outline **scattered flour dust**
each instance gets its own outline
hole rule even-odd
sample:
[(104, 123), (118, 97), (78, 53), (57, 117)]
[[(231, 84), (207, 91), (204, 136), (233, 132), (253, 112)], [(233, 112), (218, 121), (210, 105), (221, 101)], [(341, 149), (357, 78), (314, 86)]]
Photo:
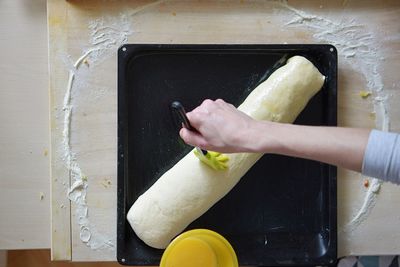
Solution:
[[(367, 83), (366, 86), (374, 94), (374, 110), (376, 114), (376, 127), (381, 130), (385, 131), (389, 131), (390, 127), (390, 122), (387, 105), (387, 96), (383, 89), (383, 82), (379, 70), (380, 66), (380, 62), (384, 60), (381, 50), (380, 44), (373, 32), (369, 31), (365, 26), (354, 19), (350, 20), (341, 19), (337, 21), (331, 20), (327, 18), (305, 12), (297, 9), (287, 4), (287, 1), (276, 2), (280, 7), (280, 11), (285, 10), (292, 16), (288, 16), (291, 20), (284, 23), (285, 27), (305, 27), (313, 32), (313, 36), (318, 42), (333, 44), (337, 49), (344, 62), (352, 66), (358, 66), (355, 70), (363, 75)], [(352, 231), (367, 218), (370, 212), (375, 205), (382, 181), (377, 179), (372, 179), (371, 185), (366, 193), (362, 206), (356, 214), (345, 227), (344, 231)]]
[[(130, 20), (130, 17), (146, 9), (157, 5), (164, 1), (157, 1), (128, 11), (115, 17), (103, 17), (89, 22), (90, 38), (89, 47), (83, 51), (76, 61), (73, 61), (68, 64), (69, 76), (63, 102), (63, 113), (64, 117), (63, 124), (63, 138), (62, 142), (63, 152), (63, 160), (69, 172), (70, 179), (72, 184), (68, 190), (67, 195), (68, 199), (75, 204), (75, 216), (80, 229), (80, 240), (93, 250), (108, 248), (115, 251), (115, 237), (111, 238), (97, 231), (95, 225), (89, 220), (88, 213), (89, 209), (86, 198), (89, 186), (87, 177), (83, 173), (70, 144), (71, 136), (71, 124), (73, 111), (74, 107), (73, 102), (72, 91), (78, 87), (76, 83), (82, 83), (86, 76), (81, 66), (83, 64), (89, 67), (95, 66), (114, 54), (118, 47), (124, 44), (128, 41), (128, 37), (133, 33)], [(105, 93), (104, 90), (99, 93), (99, 97)]]
[[(148, 8), (157, 5), (162, 1), (158, 1), (126, 12), (118, 17), (105, 17), (94, 20), (89, 23), (90, 35), (90, 45), (69, 68), (69, 77), (63, 104), (64, 121), (63, 126), (63, 140), (64, 162), (69, 171), (72, 184), (68, 191), (68, 197), (76, 206), (75, 213), (80, 229), (80, 240), (93, 249), (107, 248), (115, 250), (115, 240), (98, 232), (95, 226), (88, 218), (88, 207), (86, 199), (88, 184), (70, 145), (71, 132), (70, 131), (73, 106), (71, 94), (77, 77), (84, 79), (85, 75), (80, 75), (82, 63), (89, 66), (101, 63), (106, 58), (112, 55), (118, 47), (127, 42), (129, 37), (132, 33), (130, 20), (131, 16)], [(380, 53), (379, 44), (372, 32), (367, 31), (366, 27), (355, 20), (346, 21), (346, 20), (335, 21), (302, 11), (290, 6), (284, 1), (275, 2), (278, 9), (289, 13), (291, 20), (284, 22), (285, 27), (305, 27), (311, 30), (314, 38), (320, 42), (333, 44), (339, 50), (339, 56), (343, 56), (347, 63), (358, 67), (358, 71), (365, 77), (368, 89), (375, 95), (374, 106), (377, 115), (376, 123), (378, 128), (388, 132), (390, 125), (387, 107), (387, 97), (383, 91), (383, 85), (382, 78), (378, 70), (380, 61), (384, 59)], [(366, 219), (376, 200), (381, 184), (379, 180), (373, 179), (365, 197), (363, 205), (347, 226), (350, 230)]]
[(80, 240), (92, 249), (98, 249), (107, 248), (115, 250), (115, 242), (114, 238), (110, 238), (97, 231), (95, 225), (89, 220), (88, 213), (88, 207), (86, 198), (89, 184), (83, 173), (70, 144), (71, 132), (71, 120), (74, 106), (71, 95), (77, 78), (85, 79), (85, 75), (79, 75), (81, 71), (81, 67), (83, 63), (92, 66), (99, 63), (107, 57), (112, 55), (120, 45), (126, 43), (131, 32), (129, 22), (124, 14), (117, 18), (112, 18), (100, 19), (90, 22), (89, 27), (91, 34), (90, 38), (91, 46), (70, 66), (67, 88), (64, 96), (63, 109), (64, 114), (63, 137), (64, 162), (69, 171), (71, 181), (72, 185), (69, 189), (67, 194), (69, 199), (75, 204), (75, 216), (80, 228)]

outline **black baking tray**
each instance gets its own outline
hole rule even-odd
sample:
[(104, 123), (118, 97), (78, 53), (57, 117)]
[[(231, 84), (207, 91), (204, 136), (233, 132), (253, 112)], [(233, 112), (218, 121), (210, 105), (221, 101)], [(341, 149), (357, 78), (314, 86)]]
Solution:
[[(296, 120), (296, 124), (336, 126), (337, 116), (337, 53), (335, 47), (327, 45), (221, 45), (127, 44), (118, 49), (118, 208), (117, 231), (117, 259), (121, 264), (134, 265), (158, 265), (163, 251), (147, 246), (137, 237), (126, 219), (127, 212), (136, 199), (144, 192), (166, 171), (192, 149), (180, 139), (169, 108), (172, 101), (179, 100), (190, 111), (207, 98), (214, 99), (221, 98), (238, 106), (257, 85), (267, 78), (276, 69), (285, 63), (286, 59), (295, 55), (305, 56), (327, 77), (322, 89), (310, 102)], [(232, 191), (186, 229), (203, 228), (214, 230), (227, 238), (235, 250), (241, 265), (275, 266), (333, 265), (337, 257), (337, 200), (336, 167), (309, 160), (268, 154), (262, 157), (241, 180)]]

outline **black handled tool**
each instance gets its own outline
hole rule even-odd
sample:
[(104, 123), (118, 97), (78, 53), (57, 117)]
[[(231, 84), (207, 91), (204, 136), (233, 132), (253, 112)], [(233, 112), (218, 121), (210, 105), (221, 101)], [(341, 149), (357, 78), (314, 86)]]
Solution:
[[(174, 112), (179, 118), (185, 128), (192, 131), (196, 131), (195, 130), (191, 125), (186, 115), (186, 112), (182, 104), (178, 101), (174, 101), (173, 103), (172, 101), (171, 107)], [(203, 155), (205, 155), (209, 152), (206, 150), (200, 149), (199, 147), (195, 147), (197, 151)]]

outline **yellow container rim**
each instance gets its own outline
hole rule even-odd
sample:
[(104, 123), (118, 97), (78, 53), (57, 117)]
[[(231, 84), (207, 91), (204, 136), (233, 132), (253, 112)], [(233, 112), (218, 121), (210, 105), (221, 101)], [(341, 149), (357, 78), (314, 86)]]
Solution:
[[(214, 231), (206, 229), (193, 229), (195, 230), (190, 230), (183, 233), (179, 235), (174, 239), (170, 243), (165, 250), (161, 258), (160, 267), (167, 267), (167, 263), (172, 251), (184, 240), (195, 238), (199, 239), (206, 242), (213, 250), (217, 258), (219, 257), (217, 250), (223, 249), (223, 252), (228, 254), (228, 264), (220, 265), (219, 263), (218, 267), (238, 267), (238, 262), (236, 254), (233, 248), (229, 242), (221, 235)], [(175, 267), (181, 267), (180, 265)]]

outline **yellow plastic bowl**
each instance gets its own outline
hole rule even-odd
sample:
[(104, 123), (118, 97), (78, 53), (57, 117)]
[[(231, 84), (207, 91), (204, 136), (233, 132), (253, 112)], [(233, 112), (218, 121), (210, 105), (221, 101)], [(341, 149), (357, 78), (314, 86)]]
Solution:
[(224, 237), (213, 231), (205, 229), (195, 229), (183, 233), (176, 237), (168, 246), (164, 252), (161, 260), (160, 267), (238, 267), (238, 261), (235, 253), (231, 245)]

